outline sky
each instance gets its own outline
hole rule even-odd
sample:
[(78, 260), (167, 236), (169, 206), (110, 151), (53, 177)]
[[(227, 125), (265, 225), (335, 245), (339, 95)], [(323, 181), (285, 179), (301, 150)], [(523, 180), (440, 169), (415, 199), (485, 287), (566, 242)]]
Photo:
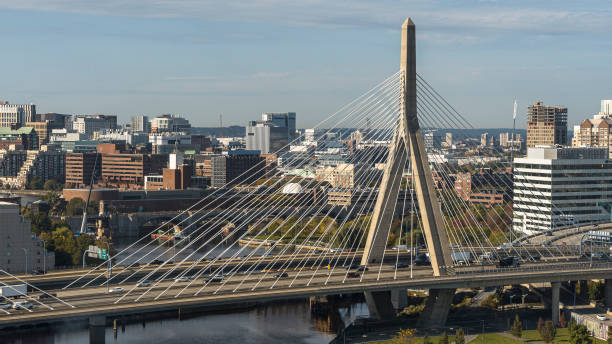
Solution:
[(180, 113), (195, 126), (218, 126), (220, 113), (225, 125), (246, 125), (248, 120), (259, 119), (262, 112), (297, 111), (297, 127), (311, 127), (397, 71), (399, 67), (400, 27), (406, 17), (411, 16), (417, 28), (417, 71), (476, 127), (511, 127), (514, 98), (520, 103), (517, 127), (524, 128), (527, 105), (541, 99), (546, 105), (567, 105), (570, 125), (599, 112), (601, 99), (612, 99), (612, 5), (609, 1), (467, 0), (444, 1), (336, 0), (0, 0), (0, 36), (2, 40), (0, 99), (15, 103), (35, 103), (38, 111), (78, 114), (96, 113), (115, 114), (122, 123), (138, 113), (153, 116), (164, 113)]

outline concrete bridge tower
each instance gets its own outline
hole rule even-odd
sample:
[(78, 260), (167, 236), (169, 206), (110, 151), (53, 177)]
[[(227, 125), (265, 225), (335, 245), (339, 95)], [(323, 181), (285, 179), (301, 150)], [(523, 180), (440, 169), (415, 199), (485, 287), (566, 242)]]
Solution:
[[(378, 264), (383, 258), (394, 210), (393, 206), (398, 196), (402, 175), (408, 158), (411, 162), (414, 185), (433, 271), (435, 276), (440, 276), (448, 273), (447, 267), (452, 265), (447, 235), (445, 230), (440, 206), (433, 183), (432, 173), (428, 162), (422, 134), (417, 116), (416, 44), (415, 39), (415, 25), (409, 17), (402, 25), (401, 46), (401, 60), (400, 64), (402, 88), (400, 103), (399, 125), (394, 134), (373, 214), (361, 263), (363, 265)], [(391, 292), (365, 293), (372, 316), (385, 317), (393, 314), (391, 303)], [(437, 322), (445, 321), (448, 309), (444, 312), (440, 307), (434, 307), (436, 303), (446, 303), (454, 294), (454, 290), (430, 290), (429, 307), (435, 312), (426, 316)], [(428, 320), (424, 320), (428, 324), (433, 324)]]

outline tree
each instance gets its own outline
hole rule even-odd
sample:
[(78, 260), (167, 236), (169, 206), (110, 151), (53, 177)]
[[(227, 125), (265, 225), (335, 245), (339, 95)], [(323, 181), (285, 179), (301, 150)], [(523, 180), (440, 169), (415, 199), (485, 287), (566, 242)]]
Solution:
[(593, 301), (600, 301), (602, 298), (602, 284), (598, 282), (593, 282), (588, 284), (588, 295), (590, 300)]
[(514, 336), (520, 338), (522, 337), (522, 323), (519, 318), (518, 314), (516, 314), (515, 318), (511, 331)]
[(465, 344), (465, 335), (463, 329), (459, 329), (456, 331), (455, 338), (455, 344)]
[(543, 341), (547, 343), (551, 343), (554, 339), (556, 335), (556, 328), (552, 321), (551, 322), (550, 320), (545, 322), (544, 326), (541, 328), (539, 332), (541, 337)]
[(438, 343), (439, 344), (449, 344), (449, 340), (446, 332), (444, 331), (440, 337)]
[(59, 191), (62, 189), (62, 185), (57, 181), (53, 179), (48, 179), (44, 184), (44, 189), (50, 191)]
[(84, 200), (78, 197), (76, 197), (69, 200), (66, 206), (66, 215), (72, 216), (75, 215), (82, 215), (83, 211)]
[(577, 324), (573, 326), (573, 331), (570, 332), (570, 343), (573, 344), (591, 344), (592, 340), (586, 327), (587, 326)]
[(38, 190), (43, 188), (43, 186), (42, 182), (39, 177), (35, 176), (30, 181), (28, 185), (28, 188), (31, 189)]
[(400, 327), (400, 331), (391, 339), (391, 343), (394, 344), (413, 344), (414, 342), (414, 335), (416, 331), (410, 329), (402, 330)]

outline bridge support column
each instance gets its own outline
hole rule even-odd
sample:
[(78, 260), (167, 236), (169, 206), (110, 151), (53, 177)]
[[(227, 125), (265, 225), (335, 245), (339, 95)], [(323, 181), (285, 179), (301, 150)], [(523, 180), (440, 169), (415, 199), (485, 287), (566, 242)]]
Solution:
[(394, 317), (396, 313), (395, 312), (390, 291), (378, 291), (376, 292), (365, 292), (365, 297), (369, 310), (370, 318), (377, 319), (388, 319)]
[(407, 291), (406, 289), (401, 288), (399, 289), (395, 289), (391, 290), (391, 301), (393, 306), (395, 310), (402, 310), (406, 307), (408, 306), (408, 302)]
[(552, 317), (551, 317), (553, 324), (557, 325), (559, 321), (559, 307), (560, 291), (560, 287), (561, 283), (559, 282), (552, 282), (551, 284), (551, 288), (552, 294), (551, 301)]
[(433, 328), (437, 327), (441, 327), (445, 324), (456, 289), (430, 289), (428, 298), (424, 309), (420, 316), (418, 323), (419, 327)]
[(604, 300), (605, 306), (609, 308), (612, 307), (612, 279), (605, 279), (604, 292)]
[(91, 316), (89, 319), (89, 339), (90, 337), (89, 344), (105, 344), (105, 334), (106, 320), (105, 316)]

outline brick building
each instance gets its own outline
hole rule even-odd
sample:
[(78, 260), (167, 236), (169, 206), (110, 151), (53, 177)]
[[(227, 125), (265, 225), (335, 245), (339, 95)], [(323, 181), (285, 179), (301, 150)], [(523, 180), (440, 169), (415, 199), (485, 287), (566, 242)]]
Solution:
[(94, 176), (93, 184), (97, 183), (99, 176), (100, 178), (101, 164), (101, 155), (96, 152), (90, 152), (86, 153), (66, 153), (66, 174), (65, 183), (67, 188), (79, 188), (88, 186), (90, 184), (92, 177), (92, 173)]

